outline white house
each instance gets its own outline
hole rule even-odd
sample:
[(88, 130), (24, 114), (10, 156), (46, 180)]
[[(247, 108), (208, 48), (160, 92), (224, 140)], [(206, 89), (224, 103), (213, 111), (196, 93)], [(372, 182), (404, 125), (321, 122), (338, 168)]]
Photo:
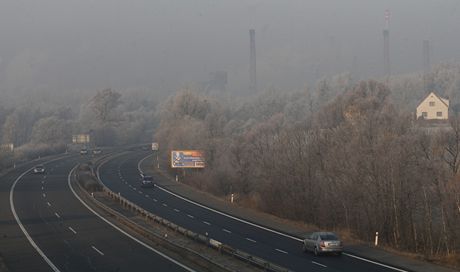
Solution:
[(417, 118), (422, 118), (426, 120), (444, 120), (448, 119), (449, 100), (440, 97), (433, 92), (432, 92), (426, 96), (418, 106), (416, 110), (416, 114)]

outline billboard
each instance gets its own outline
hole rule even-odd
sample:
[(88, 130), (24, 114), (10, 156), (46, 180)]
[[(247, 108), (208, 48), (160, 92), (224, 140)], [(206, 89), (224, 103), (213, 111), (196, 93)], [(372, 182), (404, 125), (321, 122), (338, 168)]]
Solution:
[(72, 139), (72, 143), (77, 144), (88, 144), (90, 141), (90, 135), (88, 134), (76, 134), (78, 135), (73, 135)]
[(13, 152), (14, 150), (14, 144), (10, 143), (11, 144), (4, 144), (0, 145), (0, 150), (4, 152)]
[(204, 168), (205, 166), (204, 154), (202, 151), (196, 150), (178, 150), (176, 151), (171, 151), (171, 167), (174, 168)]
[(159, 149), (159, 144), (157, 142), (153, 142), (152, 145), (152, 151), (158, 151)]

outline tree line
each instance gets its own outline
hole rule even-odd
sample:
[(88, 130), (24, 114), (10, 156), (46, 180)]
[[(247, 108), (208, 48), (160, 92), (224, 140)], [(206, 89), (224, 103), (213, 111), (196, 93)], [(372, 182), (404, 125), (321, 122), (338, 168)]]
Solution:
[[(32, 94), (32, 99), (28, 102), (9, 104), (0, 104), (0, 139), (2, 146), (0, 153), (0, 168), (11, 166), (14, 162), (46, 155), (62, 152), (71, 147), (72, 135), (89, 133), (91, 137), (91, 145), (102, 146), (120, 145), (147, 142), (151, 141), (154, 124), (156, 99), (152, 92), (139, 90), (127, 90), (122, 93), (111, 89), (107, 89), (94, 92), (91, 96), (80, 95), (75, 101), (70, 97), (65, 97), (57, 100), (42, 101), (42, 94)], [(7, 148), (11, 144), (15, 147), (13, 152)]]
[[(453, 111), (449, 122), (442, 126), (435, 128), (417, 122), (414, 117), (415, 107), (425, 94), (424, 90), (412, 92), (409, 82), (415, 81), (414, 86), (420, 86), (421, 77), (405, 77), (393, 78), (393, 83), (389, 85), (372, 80), (355, 82), (345, 74), (334, 78), (321, 80), (314, 88), (295, 92), (268, 91), (243, 100), (224, 96), (213, 96), (187, 89), (176, 94), (160, 105), (157, 114), (159, 124), (154, 137), (160, 144), (162, 164), (169, 165), (169, 150), (186, 149), (202, 149), (206, 155), (206, 169), (199, 171), (187, 171), (184, 182), (221, 197), (237, 194), (239, 204), (282, 217), (314, 225), (319, 228), (344, 231), (367, 241), (372, 241), (377, 230), (383, 244), (401, 250), (418, 253), (428, 258), (454, 257), (459, 261), (460, 227), (460, 182), (458, 173), (460, 161), (460, 119)], [(439, 94), (445, 97), (448, 91), (460, 91), (460, 86), (455, 85), (460, 75), (453, 72), (439, 80), (440, 71), (433, 84), (445, 79), (452, 82), (441, 82), (450, 88)], [(455, 106), (457, 98), (453, 97), (450, 104)], [(403, 96), (412, 102), (399, 101)]]

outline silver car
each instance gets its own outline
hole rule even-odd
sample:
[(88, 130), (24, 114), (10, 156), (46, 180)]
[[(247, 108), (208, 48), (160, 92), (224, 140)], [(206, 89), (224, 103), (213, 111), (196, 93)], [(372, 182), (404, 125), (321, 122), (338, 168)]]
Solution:
[(45, 169), (43, 165), (38, 165), (33, 168), (33, 173), (36, 174), (43, 174), (45, 173)]
[(343, 248), (343, 244), (336, 234), (332, 232), (313, 232), (315, 233), (307, 234), (303, 242), (303, 250), (313, 252), (317, 256), (323, 253), (335, 253), (341, 255)]

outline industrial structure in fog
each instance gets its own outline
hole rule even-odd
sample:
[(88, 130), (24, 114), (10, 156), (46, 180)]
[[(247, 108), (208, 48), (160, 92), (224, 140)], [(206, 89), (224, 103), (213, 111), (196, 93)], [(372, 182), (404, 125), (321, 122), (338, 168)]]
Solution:
[(249, 87), (251, 92), (256, 92), (257, 90), (256, 68), (256, 56), (255, 37), (255, 32), (254, 28), (249, 30), (250, 38), (250, 66), (249, 71), (250, 79), (250, 83)]
[(385, 27), (383, 31), (384, 45), (384, 72), (385, 80), (388, 81), (390, 76), (390, 50), (389, 31), (389, 26), (390, 14), (389, 10), (385, 10)]
[(431, 69), (430, 56), (430, 45), (429, 40), (423, 40), (423, 47), (422, 51), (423, 57), (423, 81), (425, 93), (426, 91), (427, 93), (431, 86), (430, 87), (429, 77), (428, 75)]

